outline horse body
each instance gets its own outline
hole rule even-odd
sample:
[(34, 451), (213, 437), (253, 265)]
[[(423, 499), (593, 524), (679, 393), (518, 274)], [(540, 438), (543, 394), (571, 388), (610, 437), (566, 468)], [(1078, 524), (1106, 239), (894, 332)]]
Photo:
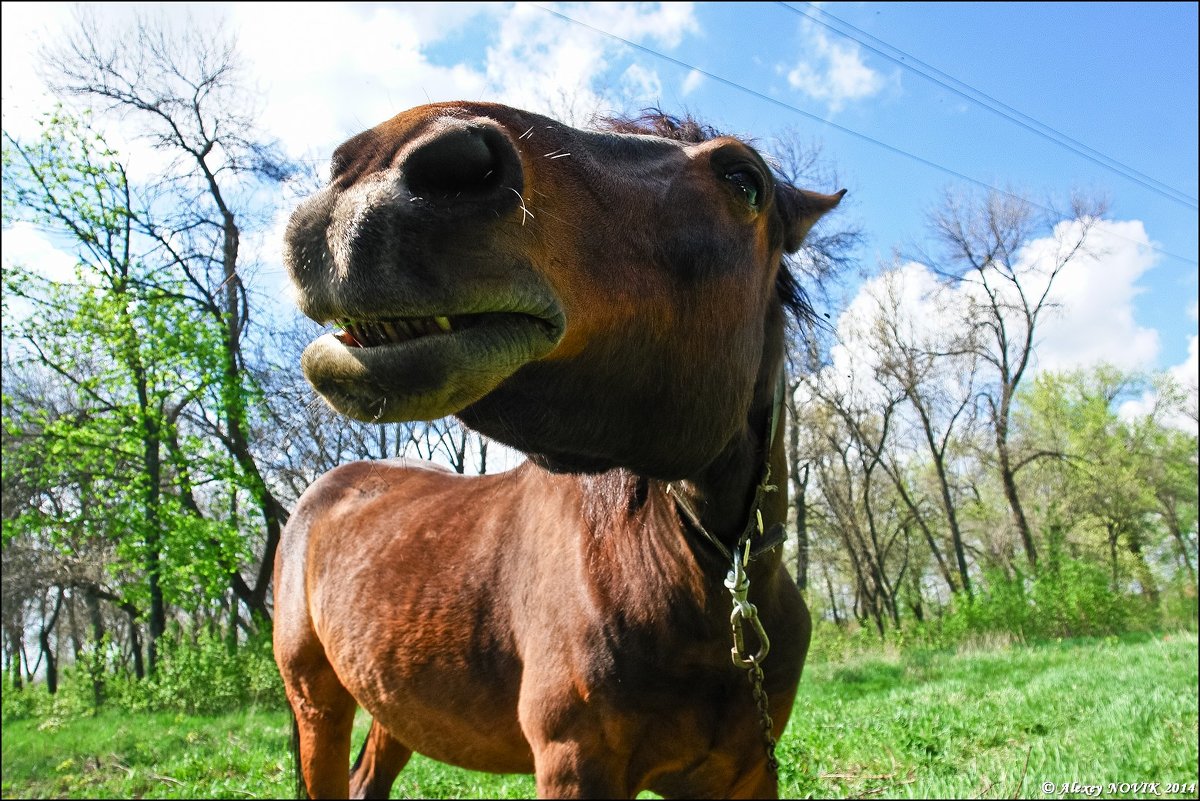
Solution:
[[(741, 776), (726, 755), (741, 750), (745, 763), (761, 768), (763, 743), (745, 676), (729, 662), (729, 602), (719, 559), (682, 529), (673, 506), (660, 487), (631, 513), (638, 478), (621, 472), (587, 477), (551, 474), (528, 463), (507, 473), (473, 478), (389, 463), (356, 463), (333, 470), (313, 485), (299, 504), (276, 581), (286, 605), (276, 611), (280, 653), (297, 655), (283, 670), (312, 670), (319, 662), (333, 693), (308, 695), (307, 705), (321, 708), (321, 721), (351, 717), (357, 701), (402, 748), (469, 769), (493, 772), (534, 772), (532, 744), (542, 740), (568, 749), (557, 757), (570, 774), (584, 761), (623, 767), (616, 775), (593, 776), (588, 795), (632, 795), (644, 787), (692, 797), (718, 786), (717, 795), (736, 795), (741, 781), (761, 790), (765, 775)], [(785, 572), (761, 575), (761, 615), (774, 637), (773, 658), (781, 670), (769, 671), (773, 718), (785, 724), (799, 670), (794, 652), (806, 645), (804, 609)], [(361, 787), (381, 780), (368, 769), (355, 778)], [(339, 628), (326, 622), (350, 620), (357, 625)]]
[[(758, 514), (767, 528), (786, 519), (783, 431), (772, 424), (783, 345), (780, 258), (840, 196), (816, 195), (773, 182), (757, 154), (736, 140), (672, 141), (654, 137), (583, 132), (501, 105), (457, 103), (416, 108), (350, 141), (335, 154), (332, 186), (297, 211), (288, 235), (289, 263), (304, 311), (317, 319), (341, 319), (347, 333), (316, 342), (304, 356), (307, 376), (336, 408), (364, 419), (412, 419), (449, 413), (530, 455), (531, 461), (505, 474), (470, 478), (411, 464), (355, 463), (329, 472), (305, 492), (282, 539), (275, 574), (275, 653), (297, 721), (303, 778), (312, 796), (384, 796), (411, 753), (490, 772), (535, 772), (540, 796), (631, 796), (647, 788), (668, 796), (764, 796), (778, 793), (746, 672), (730, 661), (730, 595), (723, 582), (730, 565), (697, 529), (729, 547)], [(762, 671), (776, 738), (788, 720), (809, 638), (808, 614), (776, 548), (749, 564), (750, 595), (773, 645)], [(375, 721), (352, 775), (346, 773), (355, 705), (363, 706)], [(755, 492), (767, 463), (777, 490), (760, 499)], [(687, 522), (681, 502), (699, 517)]]

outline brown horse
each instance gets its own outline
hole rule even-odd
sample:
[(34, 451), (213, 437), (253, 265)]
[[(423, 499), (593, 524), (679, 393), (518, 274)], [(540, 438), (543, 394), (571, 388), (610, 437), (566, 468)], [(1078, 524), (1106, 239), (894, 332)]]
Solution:
[[(631, 797), (644, 788), (671, 797), (777, 796), (771, 745), (788, 721), (810, 636), (810, 618), (770, 535), (786, 517), (780, 378), (787, 310), (803, 304), (783, 258), (842, 196), (806, 192), (777, 179), (753, 148), (690, 122), (660, 116), (584, 132), (531, 113), (493, 104), (456, 102), (417, 107), (349, 140), (334, 153), (331, 184), (296, 210), (287, 233), (287, 260), (304, 313), (342, 328), (313, 342), (302, 357), (307, 378), (336, 409), (361, 420), (402, 421), (449, 415), (528, 454), (529, 462), (507, 473), (471, 478), (410, 462), (360, 462), (333, 469), (304, 493), (282, 539), (275, 570), (275, 653), (296, 718), (302, 778), (312, 796), (384, 797), (412, 752), (482, 772), (535, 772), (539, 796)], [(375, 720), (352, 774), (348, 775), (351, 724), (357, 704)], [(744, 641), (731, 661), (731, 618)]]

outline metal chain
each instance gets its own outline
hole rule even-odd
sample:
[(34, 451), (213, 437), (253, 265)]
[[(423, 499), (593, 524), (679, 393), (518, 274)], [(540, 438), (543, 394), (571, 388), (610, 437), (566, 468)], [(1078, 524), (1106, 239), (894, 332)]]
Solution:
[(763, 738), (767, 755), (767, 766), (773, 775), (778, 775), (778, 762), (776, 756), (776, 741), (773, 735), (773, 722), (768, 709), (768, 699), (762, 685), (764, 680), (763, 671), (755, 659), (747, 672), (758, 709)]
[[(758, 711), (767, 758), (767, 765), (773, 775), (778, 775), (778, 764), (775, 751), (776, 742), (772, 732), (773, 722), (769, 714), (768, 699), (763, 686), (764, 677), (761, 665), (769, 650), (770, 644), (757, 613), (756, 606), (748, 601), (749, 581), (743, 566), (746, 556), (741, 548), (734, 548), (732, 568), (724, 583), (730, 592), (732, 604), (731, 623), (734, 643), (731, 652), (733, 663), (747, 672)], [(743, 622), (749, 622), (759, 639), (759, 651), (755, 654), (746, 653), (743, 629)], [(761, 517), (758, 527), (761, 533)]]

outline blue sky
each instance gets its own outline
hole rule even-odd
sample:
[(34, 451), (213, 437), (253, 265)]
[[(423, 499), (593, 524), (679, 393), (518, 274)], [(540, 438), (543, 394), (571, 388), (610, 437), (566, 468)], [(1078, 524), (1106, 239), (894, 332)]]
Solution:
[[(789, 127), (804, 141), (819, 143), (838, 184), (851, 192), (841, 213), (861, 226), (867, 239), (858, 256), (867, 270), (890, 258), (894, 248), (920, 238), (925, 215), (947, 187), (965, 185), (945, 169), (996, 187), (1014, 187), (1042, 201), (1078, 189), (1104, 194), (1111, 200), (1113, 259), (1099, 259), (1075, 279), (1081, 312), (1063, 321), (1074, 329), (1050, 338), (1067, 350), (1048, 361), (1060, 365), (1108, 354), (1121, 365), (1195, 372), (1197, 274), (1197, 5), (1193, 3), (832, 3), (745, 3), (645, 4), (493, 4), (450, 3), (341, 5), (277, 4), (174, 4), (150, 9), (205, 25), (219, 19), (238, 36), (253, 79), (265, 92), (261, 120), (293, 153), (324, 161), (339, 141), (414, 104), (463, 97), (491, 99), (542, 111), (585, 113), (657, 105), (670, 112), (688, 111), (726, 131), (768, 141)], [(19, 134), (44, 101), (31, 68), (33, 47), (70, 20), (70, 5), (7, 3), (2, 6), (4, 127)], [(820, 19), (881, 49), (898, 48), (906, 65), (917, 59), (1191, 198), (1174, 200), (1073, 153), (953, 93), (812, 19)], [(33, 231), (5, 230), (5, 258), (40, 246)], [(262, 261), (276, 259), (281, 221), (262, 237)], [(130, 5), (105, 5), (102, 16), (116, 27), (128, 23)], [(155, 158), (131, 141), (132, 155), (151, 166)], [(621, 43), (616, 36), (668, 56), (673, 62)], [(550, 13), (549, 8), (613, 35), (608, 36)], [(721, 83), (711, 75), (736, 83), (777, 103)]]

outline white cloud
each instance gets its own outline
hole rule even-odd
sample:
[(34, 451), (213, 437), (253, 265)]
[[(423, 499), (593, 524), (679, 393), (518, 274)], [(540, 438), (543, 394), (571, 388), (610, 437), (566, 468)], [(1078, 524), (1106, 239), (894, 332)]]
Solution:
[[(606, 90), (640, 102), (656, 102), (662, 95), (662, 80), (652, 68), (635, 66), (612, 72), (627, 49), (618, 42), (529, 5), (484, 3), (360, 5), (354, 4), (294, 4), (281, 14), (278, 4), (238, 3), (199, 6), (115, 4), (93, 9), (102, 25), (117, 32), (129, 26), (135, 13), (203, 27), (223, 19), (225, 32), (235, 34), (250, 88), (260, 92), (259, 120), (262, 130), (279, 138), (292, 156), (326, 162), (335, 147), (349, 137), (408, 108), (431, 101), (480, 98), (524, 106), (581, 124), (602, 105)], [(4, 3), (3, 12), (4, 129), (20, 137), (36, 135), (35, 118), (54, 104), (34, 70), (39, 44), (59, 40), (72, 25), (73, 7), (65, 4)], [(670, 48), (698, 29), (691, 3), (596, 3), (565, 7), (568, 14), (622, 37)], [(138, 134), (136, 115), (122, 120), (105, 115), (102, 127), (137, 183), (163, 174), (169, 154), (152, 150)], [(278, 263), (279, 221), (267, 231), (245, 235), (246, 256), (271, 268)], [(436, 57), (437, 45), (470, 29), (473, 24), (482, 31), (474, 47), (455, 44), (454, 57)], [(11, 232), (5, 231), (5, 250), (9, 252)], [(600, 82), (606, 73), (613, 86)]]
[[(1184, 390), (1190, 404), (1190, 408), (1195, 410), (1200, 399), (1200, 359), (1197, 354), (1200, 349), (1200, 339), (1195, 333), (1189, 337), (1188, 346), (1188, 354), (1183, 362), (1168, 369), (1168, 373)], [(1196, 323), (1198, 316), (1198, 302), (1193, 300), (1188, 310), (1190, 318)], [(1195, 432), (1196, 426), (1194, 422), (1189, 428)]]
[(75, 269), (78, 260), (68, 253), (58, 249), (44, 232), (30, 222), (18, 221), (6, 227), (3, 233), (3, 262), (5, 266), (14, 265), (37, 271), (50, 280), (62, 283), (72, 283), (76, 280)]
[[(831, 367), (818, 380), (835, 391), (867, 405), (879, 405), (892, 390), (895, 380), (883, 378), (880, 373), (888, 348), (897, 332), (906, 347), (938, 352), (950, 351), (949, 341), (961, 327), (957, 322), (962, 312), (963, 294), (944, 285), (923, 265), (909, 261), (865, 282), (840, 316), (836, 324), (837, 343), (831, 348)], [(957, 394), (957, 376), (951, 371), (943, 371), (929, 379), (942, 381), (944, 385), (935, 394), (948, 398)], [(886, 319), (894, 329), (884, 329), (880, 322)]]
[(1168, 373), (1181, 387), (1190, 392), (1194, 404), (1194, 399), (1197, 393), (1198, 377), (1200, 373), (1200, 358), (1198, 358), (1198, 350), (1200, 350), (1200, 339), (1195, 335), (1189, 336), (1188, 354), (1183, 362), (1168, 369)]
[(3, 100), (3, 129), (20, 138), (36, 134), (35, 120), (40, 113), (53, 107), (53, 103), (35, 69), (38, 49), (43, 42), (53, 41), (53, 37), (70, 19), (71, 7), (64, 4), (48, 3), (10, 3), (0, 4), (0, 70)]
[(868, 66), (858, 45), (833, 40), (826, 31), (806, 21), (802, 26), (798, 48), (803, 54), (800, 60), (792, 67), (783, 66), (789, 86), (813, 99), (825, 103), (830, 113), (836, 113), (850, 103), (867, 99), (879, 94), (890, 85), (899, 85), (899, 71), (888, 76)]
[(263, 127), (282, 139), (293, 153), (319, 153), (322, 159), (348, 137), (388, 119), (409, 107), (432, 101), (482, 97), (486, 81), (481, 73), (463, 65), (441, 66), (429, 61), (426, 48), (476, 15), (489, 11), (474, 4), (420, 4), (397, 6), (295, 3), (282, 15), (277, 4), (240, 3), (230, 6), (230, 28), (239, 31), (271, 31), (270, 35), (241, 35), (238, 44), (264, 92), (261, 120)]
[(688, 74), (684, 80), (681, 89), (681, 95), (686, 97), (694, 92), (703, 84), (705, 76), (698, 71), (693, 69)]
[[(235, 33), (253, 88), (262, 91), (260, 121), (263, 129), (279, 137), (294, 155), (324, 159), (344, 139), (420, 103), (454, 99), (489, 99), (550, 113), (575, 111), (578, 124), (602, 106), (606, 93), (627, 97), (632, 90), (638, 102), (660, 98), (662, 82), (655, 70), (641, 66), (612, 75), (607, 73), (627, 49), (619, 42), (530, 5), (486, 3), (294, 4), (282, 15), (276, 3), (237, 3), (203, 6), (113, 4), (97, 12), (102, 23), (117, 30), (137, 13), (179, 21), (194, 16), (199, 26), (224, 18), (226, 32)], [(3, 57), (5, 129), (21, 136), (31, 132), (35, 112), (52, 105), (33, 69), (38, 43), (55, 41), (71, 23), (72, 7), (65, 4), (3, 4)], [(670, 49), (699, 29), (692, 3), (590, 3), (563, 7), (565, 14), (624, 38)], [(163, 169), (162, 154), (153, 153), (121, 126), (106, 126), (115, 147), (134, 158), (137, 178), (152, 176)], [(430, 54), (439, 43), (479, 22), (486, 20), (475, 48), (457, 46), (461, 62), (439, 62)]]
[(1195, 414), (1200, 398), (1198, 379), (1200, 375), (1200, 338), (1193, 334), (1188, 339), (1188, 352), (1183, 362), (1167, 368), (1166, 373), (1183, 395), (1165, 411), (1159, 409), (1162, 399), (1157, 389), (1149, 389), (1138, 398), (1126, 401), (1119, 407), (1118, 414), (1123, 420), (1131, 420), (1157, 413), (1165, 424), (1193, 434), (1200, 433)]
[(621, 77), (622, 96), (629, 101), (639, 104), (659, 104), (663, 95), (661, 81), (656, 72), (645, 68), (635, 62), (627, 68)]
[[(1146, 370), (1154, 364), (1159, 351), (1158, 332), (1138, 324), (1133, 316), (1134, 300), (1140, 290), (1137, 282), (1156, 260), (1140, 221), (1098, 223), (1089, 238), (1089, 253), (1077, 254), (1057, 276), (1050, 298), (1060, 305), (1039, 322), (1032, 370), (1065, 370), (1107, 363), (1126, 370)], [(901, 330), (907, 341), (937, 343), (958, 328), (972, 294), (979, 291), (968, 283), (947, 289), (926, 266), (909, 262), (864, 283), (837, 321), (838, 345), (831, 350), (832, 366), (828, 379), (845, 392), (852, 390), (866, 396), (879, 395), (873, 379), (880, 355), (876, 340), (881, 309), (893, 305), (899, 312)], [(1018, 255), (1017, 272), (1031, 301), (1044, 289), (1044, 265), (1058, 246), (1054, 236), (1036, 240)], [(1178, 380), (1190, 375), (1193, 388), (1196, 375), (1195, 336), (1188, 361), (1172, 369)], [(1055, 232), (1060, 237), (1069, 233), (1062, 228), (1073, 223), (1062, 223)]]
[[(487, 74), (490, 87), (501, 102), (549, 114), (569, 123), (584, 124), (591, 112), (612, 105), (611, 94), (621, 94), (625, 103), (659, 99), (662, 83), (656, 72), (643, 66), (615, 78), (605, 75), (625, 49), (622, 44), (580, 25), (571, 24), (532, 5), (517, 4), (504, 16), (497, 38), (487, 49)], [(647, 41), (667, 49), (676, 46), (685, 34), (699, 30), (691, 3), (589, 3), (570, 7), (566, 13), (584, 23), (632, 41)], [(624, 95), (631, 87), (640, 95), (635, 99)], [(617, 87), (605, 81), (620, 81)]]
[[(1087, 253), (1079, 255), (1066, 266), (1056, 279), (1052, 297), (1062, 305), (1043, 324), (1037, 347), (1039, 369), (1059, 370), (1105, 362), (1127, 370), (1145, 369), (1155, 363), (1160, 347), (1157, 331), (1139, 325), (1134, 318), (1134, 299), (1141, 291), (1137, 282), (1156, 260), (1141, 221), (1101, 222), (1089, 236)], [(1046, 258), (1056, 245), (1051, 238), (1034, 241), (1022, 256), (1027, 265), (1033, 258)]]
[(580, 20), (621, 37), (635, 41), (648, 39), (668, 49), (678, 47), (686, 33), (698, 33), (699, 27), (694, 15), (694, 4), (690, 2), (664, 2), (656, 4), (634, 3), (584, 3), (571, 8), (572, 16), (578, 15)]
[[(77, 261), (75, 257), (57, 248), (44, 232), (30, 222), (19, 221), (5, 227), (3, 234), (3, 252), (0, 258), (6, 271), (13, 265), (36, 271), (49, 280), (62, 283), (73, 283), (77, 280), (75, 268)], [(25, 319), (34, 313), (34, 306), (24, 299), (6, 292), (4, 298), (5, 313), (17, 320)]]
[[(517, 5), (503, 18), (496, 39), (487, 49), (487, 76), (489, 84), (497, 90), (508, 104), (537, 111), (567, 114), (575, 105), (586, 113), (600, 105), (600, 95), (594, 88), (594, 78), (607, 67), (605, 45), (595, 33), (553, 17), (533, 6)], [(563, 120), (576, 123), (582, 120)], [(561, 105), (566, 108), (552, 108)]]
[[(75, 29), (76, 6), (59, 3), (4, 3), (0, 8), (1, 17), (4, 130), (18, 139), (27, 141), (42, 134), (37, 122), (60, 102), (48, 90), (39, 73), (42, 47), (55, 47), (67, 33)], [(133, 184), (149, 182), (166, 173), (172, 160), (172, 154), (154, 149), (144, 137), (136, 119), (97, 114), (89, 121), (119, 155)], [(190, 24), (210, 24), (220, 17), (219, 8), (215, 6), (114, 4), (96, 8), (83, 4), (77, 8), (82, 15), (93, 14), (102, 30), (119, 36), (131, 26), (136, 14), (182, 26)], [(86, 105), (79, 98), (64, 98), (61, 102), (68, 111), (78, 115)]]

